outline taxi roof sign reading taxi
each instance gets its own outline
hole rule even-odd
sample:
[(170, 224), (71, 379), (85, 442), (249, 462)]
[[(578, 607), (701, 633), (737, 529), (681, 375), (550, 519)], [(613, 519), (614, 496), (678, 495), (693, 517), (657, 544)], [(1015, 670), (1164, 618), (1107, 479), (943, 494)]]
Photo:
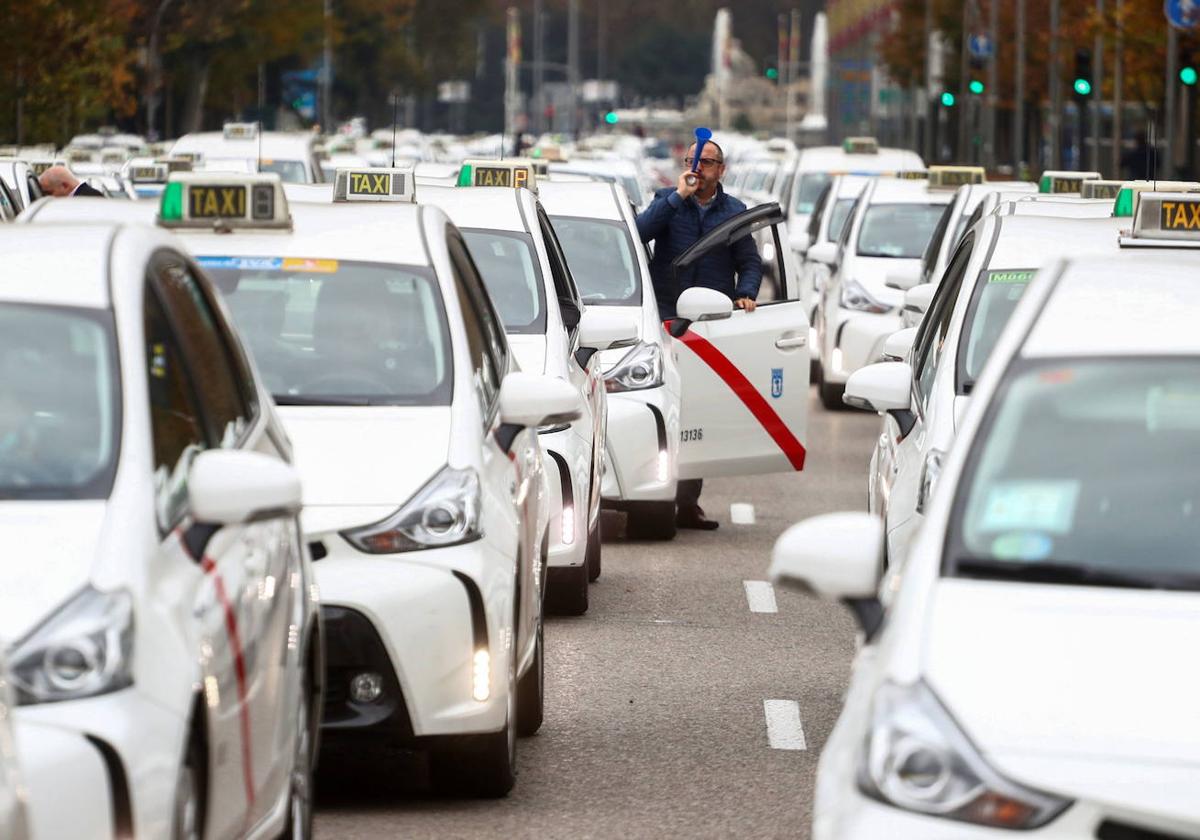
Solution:
[(1200, 182), (1190, 181), (1166, 181), (1137, 180), (1124, 182), (1115, 196), (1113, 217), (1133, 218), (1138, 195), (1144, 192), (1170, 192), (1175, 193), (1200, 192)]
[(848, 154), (877, 154), (879, 150), (878, 142), (876, 138), (867, 136), (854, 136), (845, 138), (843, 142), (843, 151)]
[(227, 232), (233, 229), (291, 229), (292, 222), (280, 176), (275, 173), (192, 173), (172, 173), (161, 195), (157, 223), (163, 227)]
[(246, 123), (231, 122), (223, 125), (223, 135), (225, 140), (252, 140), (258, 138), (259, 128), (258, 123), (254, 122)]
[(526, 188), (536, 193), (536, 179), (532, 160), (520, 158), (510, 159), (472, 159), (464, 160), (461, 166), (457, 185), (461, 187), (481, 187), (486, 186), (497, 187)]
[[(924, 180), (930, 177), (930, 170), (901, 170), (894, 173), (894, 177), (903, 180)], [(849, 173), (853, 175), (858, 173)]]
[(1039, 193), (1046, 194), (1071, 194), (1080, 192), (1082, 183), (1086, 180), (1101, 180), (1101, 173), (1093, 171), (1049, 170), (1043, 173), (1039, 181)]
[(1081, 186), (1081, 197), (1087, 199), (1115, 199), (1124, 183), (1118, 180), (1108, 180), (1095, 179), (1084, 181)]
[(1183, 194), (1176, 192), (1146, 192), (1138, 194), (1132, 233), (1119, 239), (1121, 247), (1175, 247), (1200, 248), (1200, 194)]
[(954, 189), (967, 184), (983, 184), (987, 178), (984, 168), (979, 166), (947, 166), (930, 166), (928, 171), (929, 187), (933, 189)]
[(333, 197), (334, 202), (372, 201), (379, 202), (412, 202), (416, 201), (414, 168), (339, 168), (336, 173)]
[(126, 173), (131, 183), (138, 184), (162, 184), (167, 182), (170, 172), (168, 164), (160, 162), (150, 162), (134, 160), (127, 166)]

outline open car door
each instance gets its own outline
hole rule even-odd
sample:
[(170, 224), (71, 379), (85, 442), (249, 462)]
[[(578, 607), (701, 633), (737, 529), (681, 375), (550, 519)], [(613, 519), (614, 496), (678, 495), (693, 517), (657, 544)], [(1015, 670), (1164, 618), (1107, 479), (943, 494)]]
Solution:
[(711, 249), (725, 246), (768, 226), (772, 229), (781, 300), (760, 303), (752, 314), (734, 309), (727, 295), (705, 288), (689, 288), (679, 297), (677, 318), (669, 325), (682, 382), (681, 435), (677, 476), (682, 479), (795, 471), (804, 467), (810, 365), (807, 312), (799, 299), (788, 299), (789, 287), (778, 230), (784, 219), (777, 203), (755, 207), (721, 224), (679, 256), (672, 265), (677, 280)]

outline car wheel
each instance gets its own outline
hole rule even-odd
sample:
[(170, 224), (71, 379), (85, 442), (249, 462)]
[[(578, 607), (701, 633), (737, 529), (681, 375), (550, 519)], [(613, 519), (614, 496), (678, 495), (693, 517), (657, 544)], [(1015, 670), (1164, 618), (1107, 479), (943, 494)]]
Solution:
[(602, 569), (602, 537), (600, 521), (598, 516), (597, 521), (589, 532), (585, 556), (585, 562), (588, 572), (588, 580), (593, 583), (600, 577)]
[(516, 772), (516, 748), (517, 690), (514, 652), (510, 659), (505, 724), (501, 731), (478, 736), (478, 749), (467, 751), (440, 751), (430, 754), (430, 774), (433, 785), (440, 792), (447, 795), (483, 798), (497, 798), (506, 796), (515, 784)]
[(203, 746), (198, 735), (193, 734), (190, 738), (185, 759), (179, 770), (176, 783), (172, 836), (173, 840), (199, 840), (203, 837), (205, 808), (204, 797), (204, 779), (205, 767)]
[(549, 612), (560, 615), (581, 615), (587, 612), (589, 604), (588, 590), (589, 582), (589, 570), (587, 562), (577, 567), (564, 567), (554, 569), (555, 574), (548, 579), (547, 606)]
[(313, 834), (313, 780), (319, 725), (316, 715), (321, 706), (319, 689), (314, 688), (306, 667), (303, 680), (304, 697), (298, 708), (296, 724), (297, 730), (297, 740), (294, 761), (290, 777), (288, 820), (283, 832), (279, 836), (279, 840), (310, 840)]
[(627, 509), (626, 532), (627, 537), (632, 540), (642, 540), (665, 541), (673, 540), (677, 534), (675, 501), (641, 502), (630, 503)]
[(543, 723), (544, 713), (544, 633), (541, 621), (538, 621), (534, 660), (527, 671), (519, 680), (517, 688), (517, 734), (523, 737), (531, 736), (537, 733)]
[(830, 411), (840, 411), (846, 408), (842, 398), (844, 393), (844, 385), (832, 383), (828, 383), (822, 380), (819, 386), (819, 397), (824, 408)]

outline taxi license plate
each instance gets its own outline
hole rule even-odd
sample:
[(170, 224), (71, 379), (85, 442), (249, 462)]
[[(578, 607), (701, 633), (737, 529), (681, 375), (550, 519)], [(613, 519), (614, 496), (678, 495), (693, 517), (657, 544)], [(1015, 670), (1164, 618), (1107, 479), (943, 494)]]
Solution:
[(527, 186), (528, 172), (524, 169), (516, 169), (500, 167), (481, 167), (477, 166), (474, 170), (474, 186), (517, 187)]
[(193, 219), (246, 218), (247, 190), (244, 186), (224, 185), (192, 185), (189, 190), (189, 216)]
[(1160, 226), (1162, 230), (1177, 231), (1200, 232), (1200, 202), (1196, 201), (1165, 200), (1160, 203)]

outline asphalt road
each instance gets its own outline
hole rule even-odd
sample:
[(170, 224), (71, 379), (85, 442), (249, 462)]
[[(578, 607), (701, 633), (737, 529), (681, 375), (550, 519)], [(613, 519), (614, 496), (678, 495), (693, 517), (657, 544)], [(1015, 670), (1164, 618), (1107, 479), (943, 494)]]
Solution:
[[(580, 619), (548, 618), (546, 630), (547, 712), (541, 733), (519, 742), (517, 786), (507, 799), (496, 801), (437, 799), (428, 794), (422, 761), (414, 756), (382, 764), (325, 764), (318, 779), (318, 839), (543, 837), (547, 838), (808, 837), (816, 760), (838, 713), (854, 648), (854, 625), (845, 610), (792, 591), (773, 590), (778, 612), (751, 612), (745, 581), (764, 581), (772, 542), (792, 522), (817, 513), (866, 507), (865, 473), (880, 422), (872, 414), (826, 412), (812, 400), (807, 465), (803, 474), (706, 481), (702, 504), (722, 525), (712, 533), (683, 532), (672, 544), (636, 543), (624, 540), (622, 516), (606, 513), (603, 575), (591, 590), (591, 610)], [(730, 503), (752, 503), (757, 524), (732, 525)], [(779, 718), (775, 733), (780, 749), (769, 745), (766, 702)]]

